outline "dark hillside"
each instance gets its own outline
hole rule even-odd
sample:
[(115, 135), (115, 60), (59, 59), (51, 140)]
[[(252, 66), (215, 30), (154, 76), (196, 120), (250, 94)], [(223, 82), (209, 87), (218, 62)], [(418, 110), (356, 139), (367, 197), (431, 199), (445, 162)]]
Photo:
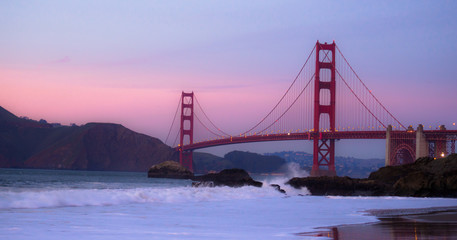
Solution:
[(91, 123), (81, 126), (60, 126), (54, 127), (50, 124), (16, 117), (15, 115), (0, 107), (0, 167), (33, 168), (58, 169), (93, 170), (134, 171), (147, 171), (150, 166), (167, 160), (177, 160), (177, 153), (158, 139), (134, 132), (118, 124), (98, 123)]

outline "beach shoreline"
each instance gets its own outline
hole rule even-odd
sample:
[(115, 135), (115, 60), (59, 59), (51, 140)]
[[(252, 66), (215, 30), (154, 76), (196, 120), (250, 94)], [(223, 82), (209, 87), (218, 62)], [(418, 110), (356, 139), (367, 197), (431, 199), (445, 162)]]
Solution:
[(317, 228), (316, 231), (297, 233), (296, 236), (310, 237), (314, 237), (326, 239), (342, 240), (351, 239), (396, 239), (400, 240), (405, 239), (457, 239), (457, 206), (450, 206), (448, 207), (414, 208), (410, 209), (376, 209), (364, 211), (367, 215), (371, 215), (376, 217), (378, 221), (369, 223), (357, 224), (349, 224), (334, 226)]

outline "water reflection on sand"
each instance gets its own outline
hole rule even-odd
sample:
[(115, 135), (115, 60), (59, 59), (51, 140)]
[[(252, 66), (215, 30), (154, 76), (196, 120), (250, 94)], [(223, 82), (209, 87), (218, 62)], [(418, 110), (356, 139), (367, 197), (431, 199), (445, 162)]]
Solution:
[(323, 237), (336, 240), (359, 239), (371, 239), (378, 240), (391, 239), (395, 240), (418, 239), (457, 239), (457, 212), (448, 212), (411, 215), (401, 217), (385, 218), (379, 218), (379, 222), (368, 224), (363, 224), (345, 225), (329, 228), (323, 228), (314, 232), (300, 233), (296, 234), (299, 236), (304, 236)]

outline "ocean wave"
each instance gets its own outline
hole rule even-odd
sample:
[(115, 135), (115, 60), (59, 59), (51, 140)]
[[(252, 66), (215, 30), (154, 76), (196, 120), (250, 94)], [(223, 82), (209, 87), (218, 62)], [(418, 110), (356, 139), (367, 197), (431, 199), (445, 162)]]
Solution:
[(42, 190), (33, 189), (17, 191), (0, 191), (0, 209), (6, 209), (23, 208), (28, 209), (62, 207), (97, 206), (105, 206), (138, 203), (170, 203), (189, 202), (218, 201), (242, 199), (251, 199), (267, 197), (280, 197), (285, 196), (271, 187), (266, 186), (261, 188), (251, 187), (232, 188), (228, 187), (200, 188), (185, 187), (163, 188), (150, 188), (114, 189), (40, 189)]

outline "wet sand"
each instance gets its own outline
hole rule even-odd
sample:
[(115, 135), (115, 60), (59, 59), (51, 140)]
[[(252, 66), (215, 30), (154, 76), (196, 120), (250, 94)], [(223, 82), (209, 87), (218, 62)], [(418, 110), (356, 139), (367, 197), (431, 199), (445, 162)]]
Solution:
[(381, 210), (370, 210), (365, 213), (376, 216), (380, 221), (374, 223), (345, 225), (330, 227), (319, 228), (314, 232), (297, 233), (298, 236), (304, 236), (323, 237), (323, 239), (345, 240), (350, 239), (372, 239), (376, 240), (391, 239), (399, 240), (414, 239), (457, 239), (457, 206), (451, 207), (426, 208), (418, 209), (403, 209)]

